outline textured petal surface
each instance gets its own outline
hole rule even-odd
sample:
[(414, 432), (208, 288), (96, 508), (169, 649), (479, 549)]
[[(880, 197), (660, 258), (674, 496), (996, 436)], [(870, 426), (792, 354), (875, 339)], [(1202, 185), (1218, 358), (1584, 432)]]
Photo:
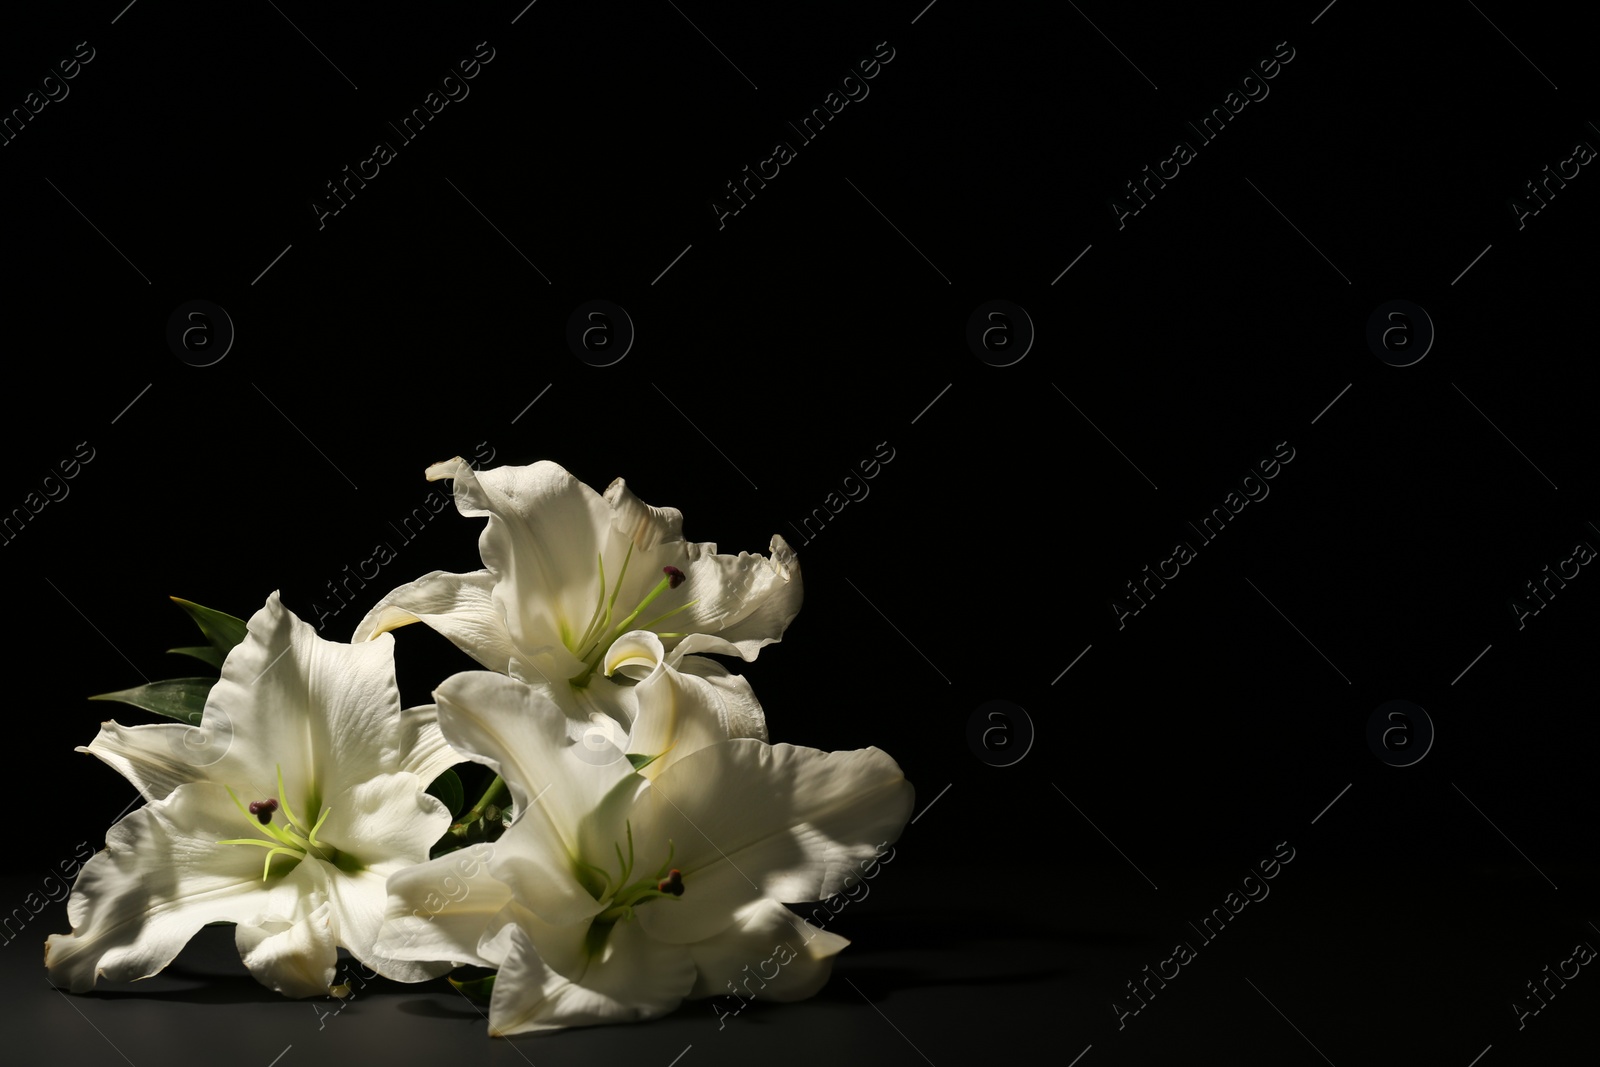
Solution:
[[(365, 869), (395, 862), (410, 864), (426, 861), (431, 844), (448, 830), (452, 817), (442, 802), (426, 793), (420, 778), (409, 773), (394, 773), (367, 780), (329, 798), (326, 818), (317, 841), (358, 861)], [(380, 906), (385, 895), (380, 889), (377, 895)]]
[(716, 545), (690, 545), (685, 596), (700, 601), (693, 610), (692, 622), (678, 625), (678, 630), (693, 630), (672, 648), (677, 656), (703, 652), (736, 655), (747, 661), (755, 659), (761, 647), (778, 641), (798, 612), (804, 595), (797, 556), (782, 537), (774, 534), (769, 547), (770, 557), (743, 552), (736, 556), (715, 554)]
[(694, 986), (695, 967), (686, 949), (661, 943), (647, 937), (636, 922), (620, 922), (612, 930), (602, 950), (590, 958), (583, 948), (584, 927), (539, 927), (530, 931), (519, 925), (512, 928), (509, 951), (499, 972), (490, 1004), (490, 1033), (497, 1036), (568, 1027), (639, 1021), (658, 1017), (675, 1009)]
[(697, 979), (690, 998), (730, 995), (735, 998), (792, 1001), (806, 998), (817, 992), (829, 978), (834, 957), (850, 943), (846, 938), (806, 922), (776, 901), (761, 899), (741, 909), (730, 926), (715, 936), (686, 946), (697, 968)]
[(353, 646), (321, 639), (310, 626), (282, 607), (276, 592), (250, 620), (247, 638), (230, 652), (207, 702), (201, 727), (189, 728), (210, 740), (201, 757), (205, 777), (259, 797), (276, 796), (276, 775), (281, 767), (291, 807), (309, 809), (353, 784), (399, 768), (401, 706), (394, 672), (393, 637), (384, 636)]
[(148, 802), (163, 799), (177, 786), (204, 779), (204, 769), (195, 763), (185, 745), (197, 734), (194, 728), (178, 723), (157, 724), (126, 727), (112, 721), (102, 723), (98, 736), (87, 746), (77, 750), (94, 755), (123, 775)]
[(372, 969), (395, 981), (420, 982), (449, 972), (452, 963), (442, 957), (408, 960), (394, 958), (378, 950), (377, 941), (385, 919), (386, 884), (390, 875), (413, 868), (396, 863), (330, 878), (328, 893), (338, 942)]
[(487, 569), (461, 574), (436, 571), (387, 593), (358, 624), (352, 640), (358, 643), (403, 626), (422, 621), (490, 670), (504, 671), (519, 656), (501, 608), (493, 595), (496, 577)]
[(516, 887), (519, 899), (554, 923), (581, 921), (601, 909), (592, 894), (579, 879), (574, 860), (584, 854), (581, 840), (611, 789), (631, 779), (642, 784), (620, 750), (608, 745), (597, 749), (573, 741), (567, 733), (568, 717), (543, 688), (490, 672), (464, 672), (447, 679), (436, 691), (441, 726), (454, 749), (492, 768), (506, 780), (515, 804), (516, 821), (499, 840), (492, 864), (496, 876)]
[(204, 782), (177, 787), (167, 798), (131, 812), (107, 832), (107, 848), (91, 858), (80, 872), (67, 908), (72, 934), (53, 934), (47, 939), (46, 962), (52, 981), (79, 993), (90, 989), (99, 977), (122, 981), (146, 977), (162, 970), (201, 927), (213, 921), (250, 922), (265, 914), (293, 915), (300, 897), (321, 892), (324, 883), (316, 864), (301, 864), (286, 876), (263, 884), (264, 849), (217, 844), (218, 840), (243, 836), (249, 831), (225, 788)]
[(607, 673), (643, 673), (631, 692), (637, 709), (626, 744), (627, 751), (656, 758), (640, 772), (652, 779), (678, 760), (709, 745), (747, 734), (733, 731), (758, 729), (765, 734), (764, 717), (747, 682), (707, 660), (690, 656), (689, 664), (703, 670), (710, 666), (710, 676), (683, 673), (667, 664), (662, 642), (653, 632), (635, 631), (620, 638), (608, 652)]
[(653, 841), (672, 839), (685, 890), (677, 906), (639, 908), (640, 921), (656, 938), (679, 943), (696, 942), (726, 929), (739, 909), (763, 896), (782, 901), (813, 901), (836, 894), (863, 863), (876, 858), (876, 845), (896, 840), (911, 812), (915, 793), (892, 758), (876, 748), (831, 753), (787, 745), (770, 746), (751, 740), (734, 740), (693, 753), (669, 768), (637, 799), (631, 817), (635, 838)]
[(399, 770), (415, 774), (425, 787), (432, 784), (439, 775), (466, 759), (449, 747), (437, 723), (437, 706), (430, 704), (407, 709), (402, 713)]
[(308, 898), (300, 898), (295, 916), (266, 914), (238, 924), (234, 937), (244, 964), (261, 983), (286, 996), (299, 998), (328, 994), (337, 968), (337, 926), (333, 917), (334, 905), (326, 900), (312, 908)]
[(479, 541), (481, 558), (496, 580), (493, 596), (502, 613), (511, 641), (523, 653), (562, 643), (562, 635), (579, 636), (591, 618), (599, 592), (597, 558), (606, 547), (610, 511), (598, 494), (555, 463), (541, 462), (526, 466), (504, 466), (477, 473), (460, 458), (428, 469), (429, 480), (452, 477), (458, 510), (465, 516), (489, 518)]
[(383, 923), (375, 946), (377, 955), (385, 961), (445, 961), (453, 965), (497, 966), (498, 960), (479, 955), (479, 945), (492, 920), (511, 900), (511, 888), (490, 873), (487, 862), (495, 850), (495, 844), (482, 843), (397, 871), (388, 878), (388, 896)]
[(714, 698), (718, 705), (718, 716), (727, 739), (750, 738), (762, 741), (769, 740), (764, 710), (756, 698), (750, 683), (742, 676), (729, 671), (719, 662), (700, 656), (683, 656), (678, 659), (676, 667), (680, 674), (701, 679), (710, 689), (708, 695)]

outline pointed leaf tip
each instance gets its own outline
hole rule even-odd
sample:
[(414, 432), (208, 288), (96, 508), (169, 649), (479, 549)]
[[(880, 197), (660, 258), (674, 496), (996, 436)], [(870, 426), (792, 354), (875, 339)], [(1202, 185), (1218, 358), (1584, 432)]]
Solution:
[(195, 622), (220, 657), (224, 658), (236, 646), (243, 641), (247, 633), (247, 625), (245, 621), (227, 613), (206, 607), (178, 597), (169, 597), (172, 601), (185, 610)]
[(122, 702), (192, 726), (201, 725), (207, 697), (217, 678), (179, 678), (153, 682), (125, 690), (89, 696), (89, 700), (105, 700)]

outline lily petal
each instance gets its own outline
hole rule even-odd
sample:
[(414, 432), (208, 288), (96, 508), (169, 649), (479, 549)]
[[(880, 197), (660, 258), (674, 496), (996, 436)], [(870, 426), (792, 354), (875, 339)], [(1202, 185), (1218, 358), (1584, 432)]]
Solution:
[(455, 750), (490, 767), (504, 778), (512, 794), (517, 820), (499, 840), (492, 866), (496, 876), (521, 888), (527, 902), (552, 922), (578, 922), (600, 911), (602, 906), (577, 878), (574, 857), (583, 854), (579, 839), (612, 788), (630, 778), (642, 785), (621, 752), (610, 747), (595, 751), (568, 738), (568, 718), (544, 688), (491, 672), (464, 672), (450, 677), (435, 691), (441, 727)]
[(603, 497), (612, 511), (611, 524), (616, 531), (642, 551), (652, 550), (663, 542), (683, 540), (681, 510), (669, 507), (654, 507), (643, 502), (628, 489), (624, 479), (616, 478), (605, 491)]
[(214, 921), (249, 922), (264, 913), (292, 913), (296, 900), (323, 888), (314, 865), (303, 864), (271, 885), (263, 884), (263, 850), (217, 844), (219, 840), (239, 836), (241, 819), (225, 787), (205, 782), (178, 786), (165, 799), (132, 811), (107, 832), (107, 848), (92, 857), (80, 872), (67, 908), (72, 934), (53, 934), (47, 939), (46, 964), (53, 982), (80, 993), (92, 988), (99, 976), (120, 982), (149, 976), (162, 970), (201, 927)]
[(804, 595), (797, 556), (782, 537), (774, 534), (769, 545), (770, 558), (748, 553), (732, 556), (715, 554), (715, 545), (691, 545), (691, 565), (686, 569), (689, 580), (687, 596), (699, 599), (692, 625), (695, 629), (674, 646), (673, 651), (676, 657), (705, 652), (734, 655), (753, 661), (762, 647), (778, 641), (798, 612)]
[(700, 750), (673, 764), (640, 793), (630, 817), (635, 834), (649, 841), (672, 840), (685, 891), (673, 906), (640, 908), (639, 921), (656, 938), (677, 943), (697, 942), (727, 928), (736, 909), (763, 896), (782, 901), (812, 901), (832, 896), (876, 854), (876, 845), (896, 840), (912, 810), (914, 791), (893, 759), (877, 748), (832, 753), (784, 744), (772, 746), (741, 738)]
[(89, 745), (76, 750), (94, 755), (123, 775), (148, 802), (163, 799), (177, 786), (204, 779), (204, 769), (195, 762), (199, 753), (191, 754), (185, 744), (196, 737), (196, 729), (179, 723), (144, 725), (125, 727), (113, 721), (101, 723), (100, 732)]
[(690, 656), (689, 665), (705, 674), (682, 673), (668, 665), (660, 637), (648, 631), (634, 631), (616, 640), (607, 656), (607, 673), (644, 673), (632, 692), (638, 708), (627, 742), (628, 752), (657, 757), (639, 772), (653, 779), (675, 762), (696, 751), (733, 737), (749, 735), (733, 731), (765, 730), (764, 716), (747, 681), (711, 661)]
[(438, 725), (436, 705), (429, 704), (406, 709), (402, 713), (399, 770), (415, 774), (424, 786), (431, 785), (440, 774), (466, 759), (448, 746)]
[(435, 571), (386, 593), (358, 624), (352, 639), (357, 644), (389, 631), (418, 622), (425, 623), (489, 669), (503, 671), (520, 655), (509, 631), (503, 611), (494, 597), (496, 576), (486, 569), (462, 574)]
[[(775, 535), (769, 543), (770, 558), (743, 552), (736, 556), (718, 554), (716, 544), (685, 542), (682, 533), (682, 513), (676, 508), (655, 508), (640, 501), (619, 477), (608, 487), (604, 497), (613, 510), (613, 528), (651, 558), (650, 574), (659, 574), (659, 565), (676, 564), (688, 580), (681, 599), (696, 602), (672, 629), (691, 631), (682, 641), (689, 645), (679, 656), (698, 651), (727, 653), (752, 661), (761, 647), (777, 641), (798, 612), (804, 595), (796, 555), (783, 538)], [(658, 547), (673, 550), (664, 556), (657, 552)]]
[(250, 620), (247, 638), (230, 652), (207, 702), (202, 726), (189, 729), (213, 734), (224, 751), (205, 767), (205, 777), (265, 796), (274, 795), (277, 772), (281, 768), (290, 800), (310, 807), (313, 797), (335, 795), (347, 786), (398, 768), (401, 742), (395, 727), (401, 711), (393, 660), (393, 638), (385, 636), (356, 646), (321, 639), (312, 627), (283, 608), (276, 591)]
[(417, 982), (447, 974), (453, 964), (439, 957), (420, 959), (398, 959), (380, 952), (376, 946), (385, 917), (386, 883), (392, 875), (412, 868), (399, 863), (392, 863), (375, 868), (349, 873), (342, 877), (329, 879), (329, 898), (339, 942), (349, 947), (353, 955), (384, 976), (398, 981)]
[(500, 959), (482, 956), (477, 948), (490, 923), (511, 900), (511, 888), (491, 874), (487, 861), (496, 848), (491, 843), (482, 843), (397, 871), (389, 876), (387, 905), (381, 929), (375, 943), (375, 955), (386, 961), (444, 961), (452, 965), (497, 966)]
[[(318, 832), (318, 841), (325, 846), (321, 857), (341, 866), (355, 865), (364, 869), (420, 863), (428, 858), (429, 845), (447, 832), (452, 817), (442, 801), (426, 793), (419, 777), (403, 772), (374, 777), (344, 790), (328, 810), (324, 826)], [(381, 904), (385, 893), (376, 893), (376, 904)]]
[(511, 927), (510, 948), (498, 974), (490, 1004), (490, 1034), (496, 1036), (588, 1025), (639, 1021), (658, 1017), (676, 1009), (695, 983), (695, 967), (686, 949), (654, 941), (634, 922), (618, 922), (611, 931), (601, 951), (590, 957), (583, 946), (586, 926), (537, 927), (531, 931), (520, 925)]
[(751, 738), (762, 741), (769, 740), (764, 710), (756, 698), (749, 682), (741, 675), (733, 673), (716, 661), (700, 656), (678, 656), (676, 666), (680, 674), (700, 679), (710, 687), (708, 695), (714, 697), (718, 705), (718, 716), (722, 731), (728, 739)]
[(336, 974), (338, 937), (332, 902), (325, 900), (307, 914), (294, 919), (273, 915), (257, 917), (236, 927), (235, 940), (244, 964), (261, 983), (286, 996), (300, 998), (327, 994)]
[(453, 479), (457, 507), (464, 517), (485, 517), (489, 520), (478, 541), (485, 567), (498, 580), (493, 592), (513, 645), (525, 652), (552, 643), (552, 636), (566, 632), (578, 637), (593, 612), (597, 591), (596, 557), (608, 546), (603, 535), (609, 528), (609, 511), (601, 497), (557, 464), (541, 461), (528, 466), (505, 466), (479, 472), (459, 458), (429, 467), (428, 480)]
[(771, 1001), (794, 1001), (812, 996), (827, 982), (835, 956), (850, 943), (847, 939), (809, 923), (775, 901), (763, 898), (741, 908), (733, 924), (721, 933), (687, 946), (697, 969), (697, 979), (689, 998), (696, 999), (728, 994)]

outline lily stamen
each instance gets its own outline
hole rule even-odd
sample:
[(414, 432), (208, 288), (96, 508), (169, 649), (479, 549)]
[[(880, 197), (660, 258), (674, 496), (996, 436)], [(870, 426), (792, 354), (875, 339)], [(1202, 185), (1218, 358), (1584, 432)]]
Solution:
[[(250, 802), (248, 806), (241, 802), (230, 786), (225, 788), (241, 813), (249, 819), (252, 827), (267, 839), (243, 838), (218, 840), (217, 844), (236, 845), (252, 845), (268, 849), (263, 866), (263, 882), (270, 877), (272, 856), (288, 855), (297, 862), (314, 852), (320, 859), (342, 866), (353, 861), (343, 856), (335, 849), (325, 849), (317, 840), (317, 833), (331, 813), (331, 808), (322, 809), (314, 825), (308, 831), (289, 806), (285, 795), (280, 767), (278, 771), (279, 797)], [(273, 815), (280, 807), (284, 811), (288, 825), (273, 824)]]
[(303, 828), (304, 824), (294, 813), (289, 805), (285, 794), (281, 766), (280, 764), (277, 768), (277, 780), (279, 801), (287, 819), (294, 826)]
[[(622, 567), (607, 599), (603, 556), (596, 556), (600, 578), (598, 599), (590, 621), (581, 638), (569, 647), (584, 665), (583, 670), (569, 680), (576, 687), (581, 688), (586, 685), (606, 651), (615, 640), (630, 629), (647, 607), (665, 592), (677, 589), (688, 577), (680, 568), (669, 565), (662, 567), (664, 576), (625, 618), (613, 625), (612, 620), (617, 598), (626, 575), (633, 548), (630, 543)], [(636, 628), (649, 630), (662, 621), (695, 605), (698, 599), (673, 608)]]

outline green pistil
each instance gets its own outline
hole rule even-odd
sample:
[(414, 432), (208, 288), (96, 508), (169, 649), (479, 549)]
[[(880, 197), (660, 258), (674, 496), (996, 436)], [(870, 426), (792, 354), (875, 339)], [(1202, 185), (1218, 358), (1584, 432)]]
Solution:
[[(634, 846), (629, 821), (627, 828), (629, 849), (625, 859), (619, 844), (614, 845), (619, 863), (619, 876), (616, 881), (620, 888), (610, 895), (609, 906), (593, 919), (594, 926), (602, 929), (597, 936), (592, 926), (590, 933), (591, 938), (598, 936), (602, 944), (607, 930), (617, 922), (631, 918), (635, 908), (650, 900), (664, 897), (676, 899), (684, 893), (681, 872), (671, 866), (675, 851), (675, 844), (669, 838), (669, 855), (658, 870), (652, 875), (630, 882), (635, 862)], [(585, 864), (586, 868), (597, 869)]]
[[(278, 796), (277, 800), (255, 801), (246, 807), (230, 787), (224, 786), (250, 827), (265, 838), (241, 838), (220, 840), (217, 844), (238, 845), (251, 845), (268, 849), (263, 866), (263, 882), (270, 878), (272, 858), (277, 855), (288, 855), (297, 863), (313, 852), (320, 858), (348, 872), (360, 871), (362, 865), (353, 858), (318, 842), (317, 835), (330, 813), (332, 808), (320, 810), (318, 818), (309, 828), (293, 811), (286, 798), (280, 765), (277, 770)], [(280, 808), (283, 812), (288, 825), (280, 826), (273, 822), (272, 815)]]
[[(608, 597), (602, 555), (597, 555), (600, 591), (594, 611), (582, 637), (574, 644), (567, 645), (583, 664), (582, 670), (568, 681), (577, 689), (586, 686), (607, 650), (616, 639), (634, 627), (635, 622), (649, 605), (665, 592), (682, 584), (687, 579), (682, 571), (670, 565), (663, 568), (665, 576), (638, 604), (625, 618), (613, 625), (612, 620), (618, 594), (625, 578), (633, 547), (630, 542), (620, 571)], [(650, 620), (637, 628), (648, 629), (695, 604), (696, 600), (676, 607)], [(563, 640), (567, 637), (563, 624)], [(665, 636), (683, 636), (678, 633)]]

